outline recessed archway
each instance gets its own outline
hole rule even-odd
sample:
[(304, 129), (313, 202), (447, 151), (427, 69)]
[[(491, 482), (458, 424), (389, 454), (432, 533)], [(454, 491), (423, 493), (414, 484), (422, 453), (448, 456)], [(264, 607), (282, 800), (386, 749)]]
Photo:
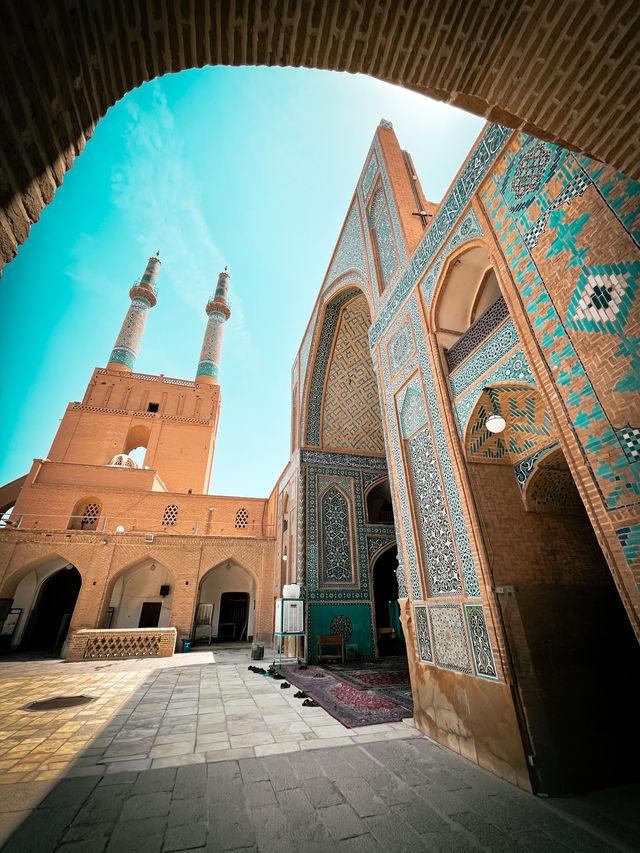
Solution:
[(257, 586), (255, 576), (238, 562), (231, 558), (209, 570), (200, 580), (194, 624), (194, 642), (203, 642), (211, 638), (222, 641), (237, 641), (251, 639), (254, 633)]
[(12, 646), (19, 646), (23, 649), (57, 655), (61, 653), (82, 584), (82, 579), (78, 570), (70, 563), (60, 568), (57, 559), (37, 568), (26, 574), (17, 587), (14, 599), (14, 608), (22, 608), (22, 613), (11, 641)]
[(149, 557), (124, 570), (111, 582), (106, 613), (103, 617), (103, 627), (128, 629), (170, 626), (175, 580), (172, 571), (160, 562)]
[[(0, 72), (13, 98), (2, 103), (7, 136), (3, 154), (5, 178), (0, 195), (0, 263), (10, 260), (60, 183), (106, 110), (127, 92), (162, 74), (208, 65), (286, 65), (364, 73), (450, 103), (487, 118), (595, 156), (633, 176), (639, 172), (640, 152), (635, 144), (640, 128), (640, 97), (635, 40), (623, 37), (640, 25), (640, 9), (632, 4), (607, 3), (600, 15), (588, 14), (592, 8), (558, 2), (551, 12), (545, 0), (507, 6), (499, 0), (462, 7), (454, 0), (441, 4), (400, 4), (386, 0), (330, 6), (323, 0), (295, 2), (198, 3), (188, 8), (177, 0), (159, 6), (147, 0), (121, 8), (118, 13), (96, 0), (41, 6), (13, 1), (3, 19)], [(51, 69), (55, 69), (56, 81), (52, 86)]]

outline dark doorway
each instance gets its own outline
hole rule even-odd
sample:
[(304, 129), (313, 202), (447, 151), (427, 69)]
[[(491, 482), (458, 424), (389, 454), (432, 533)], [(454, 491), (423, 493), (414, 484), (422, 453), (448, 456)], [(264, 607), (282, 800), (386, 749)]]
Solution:
[(249, 593), (227, 592), (221, 595), (219, 623), (217, 640), (242, 640), (246, 638), (248, 624), (249, 604)]
[(142, 605), (138, 628), (154, 628), (158, 626), (162, 606), (161, 602), (144, 602)]
[(374, 485), (367, 494), (366, 503), (366, 519), (368, 524), (381, 524), (394, 525), (393, 509), (391, 499), (389, 479), (384, 479), (383, 481)]
[(397, 565), (397, 548), (395, 545), (383, 552), (374, 563), (372, 575), (373, 579), (373, 593), (375, 617), (378, 651), (379, 656), (396, 655), (406, 654), (406, 647), (400, 619), (400, 612), (398, 602), (398, 586), (396, 574)]
[[(526, 752), (530, 757), (535, 792), (560, 795), (631, 781), (638, 777), (639, 750), (633, 737), (620, 746), (621, 733), (633, 730), (638, 708), (630, 684), (630, 673), (640, 671), (639, 648), (608, 567), (561, 450), (548, 455), (529, 480), (525, 507), (510, 466), (495, 464), (469, 464), (471, 479), (492, 561), (493, 577), (524, 719)], [(515, 548), (513, 539), (504, 535), (505, 518), (518, 533), (521, 547)]]
[(25, 632), (25, 637), (21, 645), (23, 649), (36, 650), (56, 655), (60, 653), (64, 642), (82, 583), (80, 574), (75, 567), (69, 566), (48, 577), (42, 586)]

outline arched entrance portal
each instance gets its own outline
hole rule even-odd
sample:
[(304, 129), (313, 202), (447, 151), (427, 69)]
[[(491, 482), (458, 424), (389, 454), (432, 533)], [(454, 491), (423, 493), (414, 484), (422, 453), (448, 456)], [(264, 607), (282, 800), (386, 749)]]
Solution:
[(58, 655), (62, 648), (73, 613), (82, 582), (80, 574), (76, 568), (69, 564), (64, 568), (56, 571), (44, 580), (38, 593), (35, 605), (30, 616), (21, 645), (23, 649), (33, 650)]
[(233, 641), (252, 640), (254, 632), (256, 592), (256, 583), (254, 577), (243, 567), (230, 559), (215, 567), (205, 574), (200, 583), (194, 625), (194, 643), (207, 642), (211, 639), (221, 641)]
[[(483, 392), (469, 424), (466, 447), (470, 481), (483, 532), (524, 721), (524, 734), (537, 792), (564, 794), (636, 778), (638, 747), (618, 748), (619, 732), (633, 725), (636, 708), (628, 687), (628, 672), (640, 670), (640, 656), (635, 637), (561, 448), (556, 443), (552, 425), (538, 392), (532, 387), (495, 386)], [(501, 413), (507, 422), (504, 431), (493, 437), (483, 426), (490, 410)], [(529, 451), (534, 435), (541, 445)], [(596, 679), (606, 673), (606, 686)]]
[(374, 614), (377, 642), (378, 656), (382, 657), (390, 655), (406, 655), (406, 647), (403, 630), (400, 620), (400, 609), (398, 601), (398, 583), (396, 573), (397, 565), (397, 545), (392, 545), (378, 556), (373, 565), (372, 570)]

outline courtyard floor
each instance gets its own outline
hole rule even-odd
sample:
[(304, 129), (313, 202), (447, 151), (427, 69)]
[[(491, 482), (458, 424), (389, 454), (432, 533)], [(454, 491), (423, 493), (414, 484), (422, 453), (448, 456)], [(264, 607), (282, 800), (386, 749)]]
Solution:
[[(264, 851), (469, 850), (639, 850), (640, 831), (639, 785), (565, 799), (540, 799), (520, 791), (422, 736), (408, 721), (347, 730), (320, 708), (306, 708), (276, 681), (249, 672), (249, 647), (237, 645), (160, 660), (76, 663), (0, 658), (0, 844), (6, 841), (3, 852), (62, 851), (81, 853), (246, 849)], [(23, 707), (32, 701), (79, 694), (95, 698), (90, 704), (64, 710), (32, 712)]]

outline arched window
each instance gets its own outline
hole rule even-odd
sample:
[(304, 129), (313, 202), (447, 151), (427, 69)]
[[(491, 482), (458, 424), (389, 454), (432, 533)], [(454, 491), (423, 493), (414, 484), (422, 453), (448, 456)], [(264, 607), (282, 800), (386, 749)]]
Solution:
[(177, 505), (168, 505), (165, 509), (163, 518), (162, 522), (162, 526), (172, 526), (176, 524), (178, 513), (178, 509)]
[(245, 508), (241, 507), (236, 513), (235, 522), (235, 528), (241, 529), (247, 527), (248, 523), (248, 513)]
[(102, 511), (102, 504), (95, 498), (82, 498), (76, 505), (68, 525), (68, 529), (81, 530), (96, 530)]
[(367, 494), (366, 499), (366, 521), (370, 524), (383, 524), (394, 525), (393, 509), (391, 499), (389, 479), (384, 479), (373, 486)]

